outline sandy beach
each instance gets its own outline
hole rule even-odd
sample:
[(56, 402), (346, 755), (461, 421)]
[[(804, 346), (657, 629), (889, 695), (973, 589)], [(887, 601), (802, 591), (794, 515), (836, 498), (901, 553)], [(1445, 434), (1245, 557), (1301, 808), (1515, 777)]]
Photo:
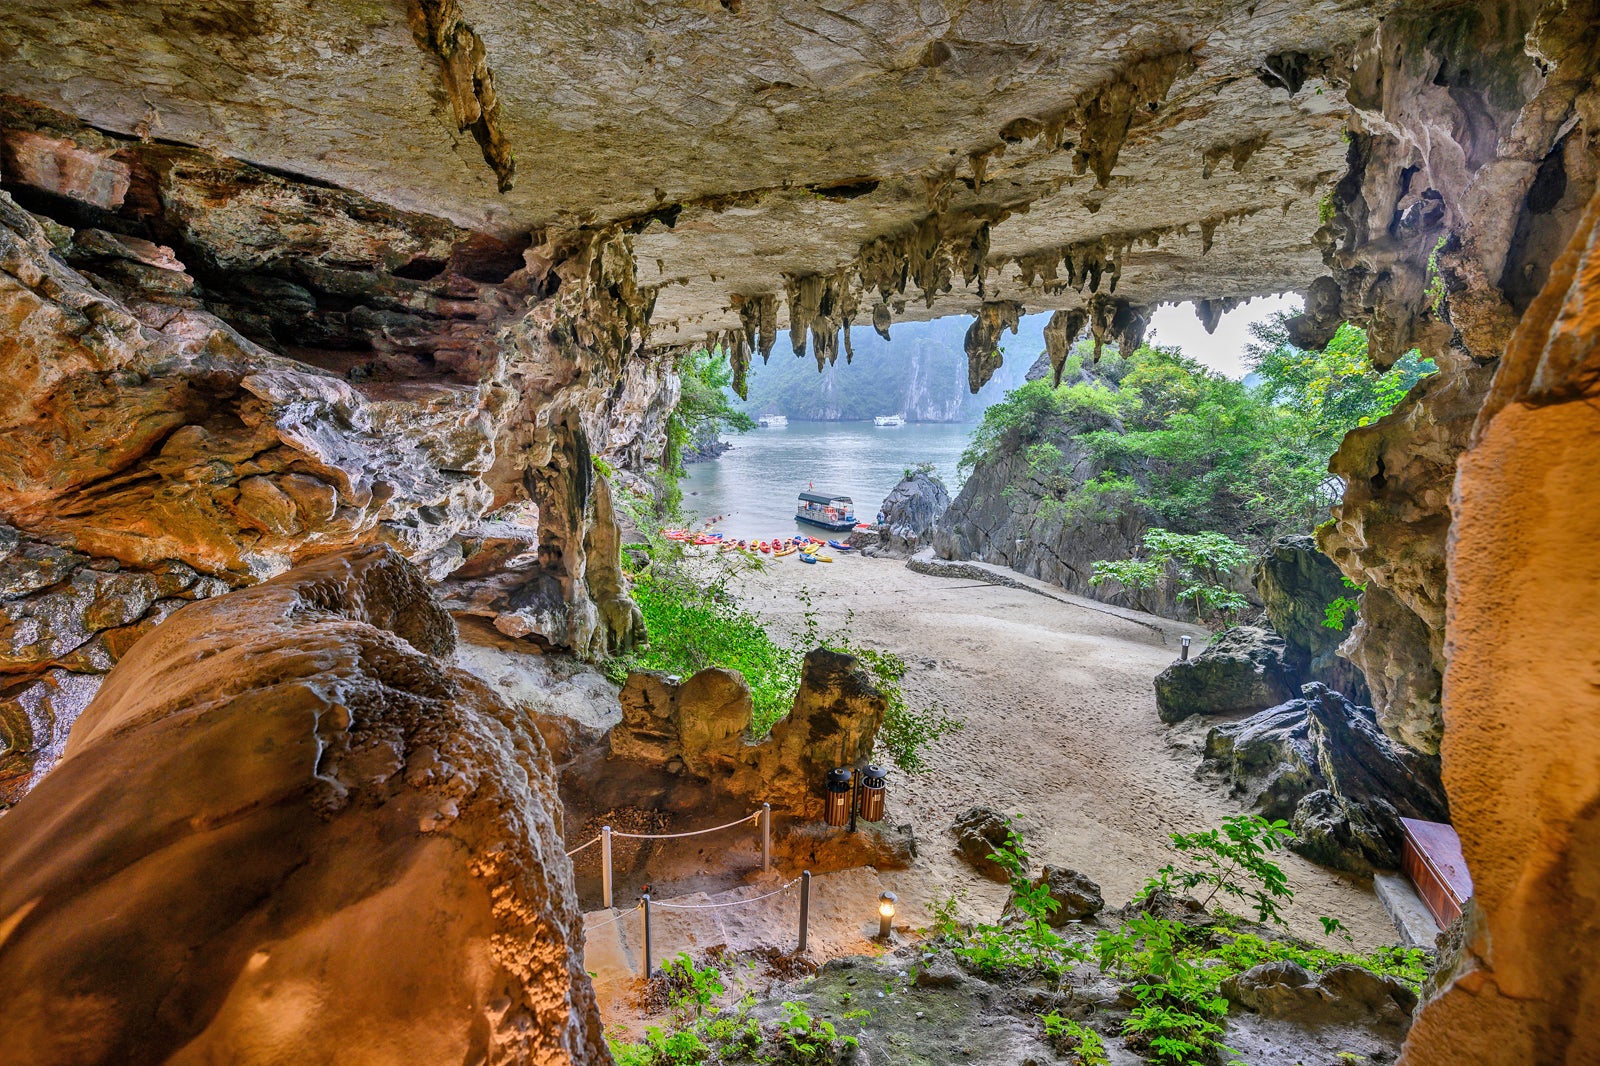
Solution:
[[(902, 562), (836, 553), (833, 565), (804, 566), (790, 557), (734, 579), (734, 592), (775, 629), (793, 628), (804, 609), (794, 592), (805, 586), (827, 632), (846, 628), (858, 644), (896, 652), (910, 664), (903, 686), (912, 706), (940, 704), (967, 725), (929, 748), (925, 773), (892, 775), (889, 820), (913, 824), (920, 853), (914, 869), (886, 877), (904, 897), (922, 902), (958, 894), (966, 917), (994, 919), (1007, 890), (974, 874), (953, 851), (949, 824), (966, 807), (985, 802), (1017, 817), (1035, 861), (1075, 867), (1101, 884), (1108, 907), (1124, 904), (1151, 873), (1171, 859), (1167, 834), (1215, 827), (1242, 808), (1216, 784), (1195, 778), (1206, 721), (1167, 727), (1157, 717), (1151, 680), (1178, 655), (1178, 635), (1188, 632), (1204, 643), (1204, 630), (1159, 618), (1119, 611), (1049, 588), (1050, 595), (912, 572)], [(1286, 915), (1295, 933), (1334, 946), (1322, 933), (1319, 915), (1339, 917), (1362, 949), (1398, 941), (1396, 933), (1369, 886), (1285, 853), (1280, 861), (1297, 896)]]

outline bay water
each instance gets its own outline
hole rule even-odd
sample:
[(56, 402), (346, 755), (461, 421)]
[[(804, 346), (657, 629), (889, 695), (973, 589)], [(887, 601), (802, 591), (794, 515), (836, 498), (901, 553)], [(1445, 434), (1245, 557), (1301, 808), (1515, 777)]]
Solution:
[(872, 521), (884, 499), (911, 466), (930, 461), (954, 498), (962, 481), (957, 464), (975, 426), (969, 423), (912, 423), (896, 427), (879, 427), (870, 422), (791, 422), (785, 428), (763, 428), (724, 436), (733, 446), (717, 460), (687, 465), (687, 477), (681, 482), (685, 509), (704, 519), (725, 515), (715, 529), (738, 538), (763, 539), (800, 532), (823, 536), (819, 529), (794, 522), (798, 492), (809, 490), (852, 497), (858, 521)]

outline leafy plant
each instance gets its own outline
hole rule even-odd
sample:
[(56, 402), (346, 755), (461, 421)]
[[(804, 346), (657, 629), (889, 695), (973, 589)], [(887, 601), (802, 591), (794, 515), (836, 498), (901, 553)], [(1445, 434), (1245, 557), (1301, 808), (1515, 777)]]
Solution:
[(952, 952), (979, 973), (991, 975), (1032, 968), (1058, 980), (1070, 967), (1088, 957), (1084, 951), (1058, 934), (1047, 920), (1061, 905), (1051, 896), (1047, 884), (1034, 884), (1024, 872), (1029, 857), (1022, 836), (1009, 819), (1007, 841), (988, 856), (1007, 872), (1013, 893), (1013, 905), (1023, 918), (1022, 924), (980, 924), (964, 928), (955, 921), (955, 899), (934, 907), (935, 930), (951, 944)]
[(833, 1024), (824, 1019), (812, 1016), (804, 1003), (786, 1000), (781, 1005), (782, 1016), (778, 1024), (778, 1032), (791, 1062), (802, 1064), (831, 1062), (839, 1049), (857, 1047), (859, 1042), (855, 1036), (839, 1034)]
[(693, 1006), (695, 1019), (702, 1018), (706, 1009), (716, 998), (727, 991), (719, 973), (713, 966), (699, 967), (687, 952), (680, 952), (677, 956), (665, 961), (662, 968), (664, 976), (673, 989), (670, 999), (674, 1009), (687, 1014), (687, 1008)]
[(1076, 1021), (1053, 1011), (1039, 1016), (1045, 1027), (1046, 1033), (1057, 1050), (1071, 1055), (1076, 1066), (1108, 1066), (1109, 1061), (1101, 1035)]
[(1142, 593), (1162, 583), (1175, 583), (1175, 597), (1181, 602), (1192, 602), (1198, 618), (1205, 619), (1207, 615), (1224, 624), (1248, 603), (1243, 595), (1233, 590), (1228, 583), (1232, 573), (1251, 559), (1250, 549), (1221, 533), (1205, 532), (1194, 534), (1175, 533), (1161, 528), (1151, 528), (1144, 533), (1142, 555), (1128, 560), (1096, 562), (1090, 585), (1098, 586), (1111, 579), (1135, 593), (1136, 602), (1142, 603)]
[[(1337, 597), (1326, 606), (1322, 625), (1330, 629), (1343, 630), (1348, 616), (1359, 609), (1359, 599), (1342, 595)], [(1367, 585), (1354, 583), (1347, 577), (1342, 576), (1341, 580), (1345, 588), (1364, 593)]]
[(1207, 886), (1211, 891), (1199, 902), (1206, 908), (1220, 895), (1253, 906), (1258, 921), (1285, 924), (1278, 910), (1294, 900), (1282, 869), (1267, 857), (1295, 838), (1284, 820), (1269, 821), (1255, 814), (1225, 817), (1221, 828), (1186, 834), (1171, 833), (1172, 846), (1189, 860), (1190, 868), (1181, 870), (1173, 864), (1165, 865), (1147, 885), (1167, 889), (1174, 883), (1186, 890)]

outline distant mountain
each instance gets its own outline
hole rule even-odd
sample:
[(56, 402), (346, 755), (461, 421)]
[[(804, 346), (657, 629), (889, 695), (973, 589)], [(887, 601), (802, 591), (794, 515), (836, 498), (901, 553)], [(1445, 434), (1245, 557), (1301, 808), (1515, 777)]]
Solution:
[(842, 355), (836, 364), (819, 373), (812, 356), (794, 357), (782, 338), (765, 366), (757, 359), (749, 370), (749, 401), (739, 405), (753, 416), (779, 413), (800, 421), (855, 421), (902, 413), (909, 421), (960, 422), (977, 420), (982, 411), (1022, 383), (1024, 374), (1044, 348), (1042, 329), (1049, 315), (1036, 315), (1023, 318), (1017, 335), (1005, 334), (1000, 343), (1005, 355), (1002, 367), (977, 395), (969, 393), (963, 340), (971, 319), (953, 316), (928, 322), (898, 323), (891, 327), (891, 341), (884, 341), (869, 325), (852, 328), (853, 361), (847, 365)]

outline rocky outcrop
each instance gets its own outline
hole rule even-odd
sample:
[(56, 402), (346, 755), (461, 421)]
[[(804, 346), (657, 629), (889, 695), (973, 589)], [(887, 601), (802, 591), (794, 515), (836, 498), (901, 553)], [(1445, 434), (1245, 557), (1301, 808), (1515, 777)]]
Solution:
[(1326, 204), (1328, 223), (1320, 234), (1331, 275), (1311, 286), (1298, 340), (1314, 344), (1347, 319), (1369, 325), (1373, 361), (1385, 367), (1414, 345), (1438, 363), (1441, 373), (1423, 382), (1387, 419), (1351, 433), (1330, 466), (1348, 485), (1333, 524), (1319, 531), (1319, 545), (1355, 583), (1367, 585), (1361, 617), (1344, 653), (1363, 669), (1386, 732), (1423, 752), (1441, 750), (1440, 677), (1446, 665), (1446, 585), (1452, 482), (1498, 357), (1592, 193), (1597, 168), (1591, 83), (1600, 60), (1593, 46), (1594, 3), (1505, 7), (1467, 5), (1408, 13), (1389, 21), (1351, 56), (1348, 100), (1353, 109), (1348, 171)]
[(1407, 1029), (1418, 998), (1408, 985), (1392, 976), (1379, 975), (1356, 965), (1342, 964), (1315, 975), (1291, 960), (1263, 963), (1223, 980), (1219, 992), (1234, 1006), (1268, 1018), (1286, 1019), (1302, 1026), (1324, 1026), (1359, 1021), (1403, 1032)]
[(581, 936), (548, 756), (520, 716), (473, 676), (443, 663), (455, 644), (455, 628), (414, 568), (386, 546), (323, 557), (266, 583), (182, 609), (134, 645), (74, 726), (60, 764), (0, 820), (0, 913), (7, 915), (0, 969), (8, 1054), (30, 1062), (164, 1062), (189, 1057), (240, 1062), (333, 1061), (357, 1041), (370, 1061), (610, 1062), (578, 948)]
[(899, 557), (909, 557), (921, 549), (950, 505), (950, 496), (943, 482), (937, 475), (920, 470), (909, 473), (901, 480), (884, 500), (879, 510), (883, 517), (879, 537), (879, 553)]
[(1350, 577), (1364, 584), (1356, 625), (1342, 651), (1365, 675), (1382, 725), (1392, 737), (1422, 752), (1437, 755), (1441, 730), (1440, 685), (1445, 662), (1445, 594), (1450, 492), (1457, 458), (1465, 447), (1492, 373), (1490, 368), (1466, 367), (1422, 380), (1405, 403), (1387, 418), (1349, 433), (1329, 466), (1346, 481), (1346, 491), (1333, 521), (1319, 529), (1318, 546)]
[(1586, 1022), (1600, 1002), (1600, 976), (1589, 931), (1600, 921), (1600, 783), (1600, 692), (1595, 685), (1593, 635), (1600, 626), (1600, 558), (1594, 550), (1600, 524), (1593, 502), (1592, 473), (1600, 459), (1600, 320), (1600, 203), (1596, 198), (1512, 340), (1459, 470), (1454, 493), (1447, 611), (1450, 635), (1442, 751), (1453, 817), (1476, 892), (1465, 926), (1465, 950), (1417, 1017), (1406, 1055), (1413, 1066), (1469, 1061), (1586, 1061), (1594, 1047)]
[(143, 635), (183, 604), (229, 590), (226, 582), (201, 575), (185, 564), (168, 560), (145, 569), (126, 568), (113, 559), (91, 557), (21, 536), (15, 529), (0, 524), (0, 811), (20, 798), (58, 760), (73, 722), (95, 695), (106, 672)]
[[(1011, 831), (1011, 820), (997, 809), (981, 805), (968, 808), (952, 822), (951, 831), (955, 838), (955, 851), (970, 865), (983, 876), (1003, 884), (1009, 883), (1011, 874), (1007, 869), (990, 857), (1009, 842)], [(1029, 861), (1024, 855), (1021, 859), (1021, 869), (1024, 874), (1029, 872)]]
[(739, 672), (712, 668), (681, 681), (656, 671), (631, 672), (620, 695), (623, 719), (609, 734), (609, 751), (614, 757), (654, 765), (671, 765), (714, 784), (721, 792), (757, 803), (770, 803), (775, 811), (797, 815), (815, 812), (823, 779), (830, 768), (860, 764), (871, 757), (887, 702), (855, 657), (819, 648), (807, 654), (792, 711), (772, 726), (769, 736), (758, 739), (750, 735), (753, 710), (749, 689)]
[(1289, 820), (1296, 837), (1292, 849), (1324, 865), (1357, 873), (1399, 868), (1402, 817), (1448, 821), (1448, 808), (1437, 762), (1389, 739), (1377, 726), (1373, 710), (1355, 705), (1318, 683), (1308, 683), (1301, 697), (1239, 721), (1214, 727), (1206, 736), (1205, 766), (1230, 780), (1235, 795), (1266, 818)]
[(141, 569), (172, 560), (238, 585), (271, 576), (311, 553), (362, 543), (390, 543), (440, 580), (463, 562), (462, 535), (494, 507), (526, 500), (548, 561), (506, 593), (540, 603), (519, 622), (531, 637), (596, 655), (631, 641), (639, 624), (621, 588), (613, 523), (591, 457), (604, 454), (614, 468), (651, 462), (677, 382), (660, 360), (636, 358), (644, 314), (625, 237), (612, 230), (530, 243), (498, 238), (190, 149), (107, 136), (67, 117), (11, 100), (0, 111), (0, 149), (11, 198), (0, 199), (0, 305), (19, 328), (0, 340), (0, 366), (16, 384), (0, 414), (11, 448), (0, 456), (0, 514), (29, 534), (86, 555)]
[(1327, 608), (1337, 600), (1355, 598), (1356, 591), (1347, 586), (1338, 568), (1318, 550), (1312, 536), (1292, 535), (1278, 538), (1268, 547), (1253, 569), (1251, 579), (1272, 628), (1285, 641), (1285, 665), (1298, 684), (1316, 680), (1347, 696), (1354, 703), (1369, 702), (1368, 689), (1360, 669), (1338, 655), (1338, 648), (1352, 629), (1356, 612), (1349, 611), (1338, 628), (1327, 626)]
[[(1049, 898), (1058, 905), (1046, 918), (1047, 925), (1057, 928), (1093, 917), (1105, 906), (1099, 886), (1085, 875), (1064, 867), (1046, 864), (1032, 882), (1034, 889), (1046, 888)], [(1014, 889), (1007, 901), (1003, 916), (1010, 917), (1022, 914), (1016, 906), (1016, 895)]]
[(1198, 655), (1171, 663), (1154, 681), (1158, 712), (1163, 722), (1175, 723), (1196, 714), (1223, 714), (1259, 711), (1282, 702), (1292, 695), (1293, 676), (1285, 662), (1285, 641), (1269, 627), (1240, 625), (1221, 631)]

